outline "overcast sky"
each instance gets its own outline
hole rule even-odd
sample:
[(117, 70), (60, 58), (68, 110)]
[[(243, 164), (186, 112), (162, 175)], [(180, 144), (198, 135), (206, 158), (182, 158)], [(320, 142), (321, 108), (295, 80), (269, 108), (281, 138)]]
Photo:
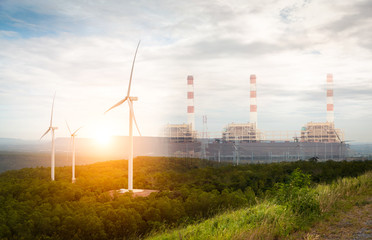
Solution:
[(91, 137), (100, 132), (106, 132), (112, 135), (128, 135), (128, 105), (121, 106), (103, 116), (103, 112), (125, 96), (129, 79), (131, 64), (137, 43), (141, 39), (133, 80), (132, 95), (139, 97), (139, 101), (134, 103), (136, 117), (143, 136), (158, 136), (166, 123), (183, 123), (187, 121), (186, 108), (187, 75), (194, 75), (195, 95), (196, 129), (202, 131), (202, 116), (207, 114), (209, 131), (215, 136), (229, 123), (249, 122), (249, 75), (255, 73), (257, 77), (258, 127), (263, 131), (296, 131), (308, 122), (326, 122), (326, 73), (333, 73), (334, 80), (335, 126), (344, 130), (346, 139), (358, 142), (372, 142), (372, 1), (295, 0), (271, 1), (262, 0), (222, 1), (213, 0), (163, 1), (87, 1), (73, 0), (55, 1), (33, 0), (0, 0), (0, 137), (8, 138), (37, 139), (48, 129), (53, 95), (56, 90), (54, 125), (58, 126), (57, 137), (68, 136), (65, 119), (74, 130), (84, 124), (80, 137)]

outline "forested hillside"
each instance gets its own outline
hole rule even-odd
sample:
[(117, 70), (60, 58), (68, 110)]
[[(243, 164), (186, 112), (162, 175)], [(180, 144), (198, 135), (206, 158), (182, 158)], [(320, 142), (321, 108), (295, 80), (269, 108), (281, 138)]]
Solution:
[(134, 239), (145, 236), (153, 231), (190, 224), (213, 216), (226, 210), (255, 205), (257, 199), (273, 195), (273, 190), (277, 190), (280, 183), (285, 183), (291, 180), (291, 175), (296, 169), (309, 177), (309, 186), (318, 183), (328, 183), (338, 178), (349, 176), (357, 176), (372, 169), (372, 161), (339, 162), (329, 161), (325, 162), (303, 161), (288, 163), (256, 164), (235, 166), (229, 165), (220, 165), (214, 162), (196, 159), (159, 158), (139, 157), (134, 160), (134, 188), (161, 190), (145, 198), (141, 197), (133, 198), (130, 193), (122, 194), (110, 194), (110, 190), (125, 188), (127, 184), (127, 161), (111, 161), (76, 167), (77, 183), (71, 184), (71, 167), (56, 167), (56, 182), (50, 182), (50, 168), (32, 168), (10, 171), (0, 174), (0, 238), (6, 239)]

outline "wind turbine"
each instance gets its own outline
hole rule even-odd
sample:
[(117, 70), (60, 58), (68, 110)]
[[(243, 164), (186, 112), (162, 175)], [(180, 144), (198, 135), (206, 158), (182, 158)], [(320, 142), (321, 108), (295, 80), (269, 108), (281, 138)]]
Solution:
[(135, 117), (133, 107), (133, 101), (138, 101), (138, 97), (134, 97), (130, 96), (131, 85), (134, 66), (138, 49), (140, 44), (140, 40), (137, 46), (132, 64), (132, 65), (129, 84), (127, 94), (125, 98), (121, 100), (106, 111), (104, 112), (106, 113), (112, 109), (122, 104), (126, 101), (128, 102), (130, 112), (129, 113), (129, 150), (128, 171), (128, 189), (129, 191), (133, 191), (133, 128), (133, 119), (139, 134), (140, 135), (141, 135)]
[(51, 180), (54, 181), (55, 179), (55, 135), (54, 131), (59, 128), (57, 127), (53, 127), (52, 121), (53, 119), (53, 112), (55, 97), (56, 94), (54, 94), (52, 106), (51, 115), (50, 125), (46, 132), (41, 136), (40, 140), (50, 131), (51, 131), (52, 137), (52, 143), (51, 160)]
[(71, 140), (70, 145), (72, 141), (72, 150), (73, 148), (72, 153), (72, 183), (74, 183), (76, 179), (75, 176), (75, 156), (76, 158), (75, 152), (76, 148), (75, 147), (75, 137), (77, 133), (82, 127), (79, 128), (73, 132), (72, 133), (67, 122), (66, 120), (66, 124), (68, 129), (71, 136)]

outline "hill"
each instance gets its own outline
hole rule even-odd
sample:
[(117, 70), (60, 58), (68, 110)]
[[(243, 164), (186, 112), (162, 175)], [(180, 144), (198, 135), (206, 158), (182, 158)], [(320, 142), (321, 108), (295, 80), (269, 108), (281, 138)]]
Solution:
[[(146, 238), (150, 240), (171, 239), (247, 239), (318, 239), (319, 235), (313, 233), (307, 234), (303, 230), (308, 230), (310, 226), (316, 222), (328, 217), (333, 214), (346, 211), (351, 208), (350, 204), (360, 204), (364, 202), (372, 196), (372, 172), (368, 172), (361, 176), (354, 178), (343, 178), (328, 185), (320, 184), (314, 188), (310, 188), (305, 184), (297, 188), (293, 186), (299, 178), (307, 177), (298, 172), (294, 172), (293, 177), (288, 184), (284, 184), (278, 188), (279, 192), (275, 197), (261, 201), (255, 205), (250, 207), (246, 207), (235, 211), (229, 211), (196, 224), (154, 235)], [(292, 190), (285, 193), (280, 191), (283, 187)], [(336, 234), (338, 240), (344, 237), (340, 234)], [(341, 227), (339, 226), (334, 232), (339, 232)], [(285, 201), (279, 201), (285, 195)]]
[(147, 197), (132, 197), (131, 193), (111, 195), (109, 191), (125, 187), (127, 183), (127, 162), (123, 160), (103, 162), (76, 167), (77, 183), (71, 184), (71, 167), (56, 167), (56, 182), (49, 181), (50, 169), (42, 167), (8, 171), (0, 174), (0, 238), (7, 239), (134, 239), (147, 236), (153, 232), (193, 224), (225, 212), (241, 208), (258, 207), (257, 202), (270, 197), (284, 184), (291, 180), (291, 174), (297, 172), (308, 177), (307, 188), (319, 183), (329, 183), (341, 177), (355, 177), (372, 169), (372, 161), (339, 162), (329, 161), (325, 162), (303, 161), (288, 163), (256, 164), (235, 166), (225, 165), (198, 159), (143, 157), (137, 157), (134, 162), (134, 188), (160, 190)]

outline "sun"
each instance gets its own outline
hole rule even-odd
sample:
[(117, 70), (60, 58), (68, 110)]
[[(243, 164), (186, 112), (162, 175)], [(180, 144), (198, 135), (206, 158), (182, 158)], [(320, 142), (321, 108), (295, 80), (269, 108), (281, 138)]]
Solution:
[(97, 144), (101, 146), (105, 146), (109, 145), (112, 141), (112, 137), (115, 135), (115, 131), (113, 127), (113, 123), (102, 117), (101, 117), (92, 122), (90, 126), (90, 138), (94, 140)]
[(108, 130), (106, 129), (99, 129), (101, 130), (97, 130), (94, 137), (95, 141), (101, 145), (107, 145), (109, 144), (111, 140), (111, 136)]

